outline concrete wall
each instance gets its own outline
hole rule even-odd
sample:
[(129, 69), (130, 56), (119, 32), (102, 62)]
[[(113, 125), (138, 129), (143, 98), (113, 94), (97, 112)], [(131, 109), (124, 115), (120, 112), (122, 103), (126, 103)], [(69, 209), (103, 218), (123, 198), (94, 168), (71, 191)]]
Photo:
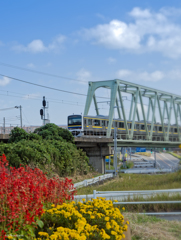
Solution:
[(92, 147), (82, 147), (82, 148), (86, 153), (89, 158), (89, 163), (93, 166), (95, 170), (103, 174), (105, 173), (105, 156), (110, 155), (111, 153), (111, 147), (108, 147), (107, 144), (97, 144), (96, 146)]

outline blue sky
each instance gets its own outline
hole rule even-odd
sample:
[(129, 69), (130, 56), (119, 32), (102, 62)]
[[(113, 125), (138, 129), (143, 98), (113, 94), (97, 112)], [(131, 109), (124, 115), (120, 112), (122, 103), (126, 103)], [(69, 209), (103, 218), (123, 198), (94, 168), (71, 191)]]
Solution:
[[(88, 87), (88, 81), (108, 80), (117, 78), (174, 93), (180, 95), (181, 83), (181, 70), (180, 66), (181, 52), (181, 1), (140, 1), (110, 1), (104, 0), (70, 1), (32, 1), (0, 1), (0, 74), (60, 89), (86, 94)], [(44, 95), (49, 102), (49, 109), (50, 121), (57, 124), (66, 124), (68, 115), (84, 113), (85, 97), (45, 89), (22, 83), (0, 76), (0, 110), (22, 104), (23, 110), (23, 125), (42, 125), (39, 113)], [(2, 126), (3, 117), (7, 118), (7, 126), (20, 123), (16, 116), (19, 116), (19, 110), (14, 109), (5, 111), (1, 111), (0, 126)], [(8, 64), (32, 70), (80, 80), (76, 81), (39, 74), (5, 66), (1, 63)], [(99, 104), (103, 114), (107, 114), (108, 105)], [(99, 92), (98, 95), (109, 96), (109, 92)], [(93, 105), (89, 114), (95, 114)]]

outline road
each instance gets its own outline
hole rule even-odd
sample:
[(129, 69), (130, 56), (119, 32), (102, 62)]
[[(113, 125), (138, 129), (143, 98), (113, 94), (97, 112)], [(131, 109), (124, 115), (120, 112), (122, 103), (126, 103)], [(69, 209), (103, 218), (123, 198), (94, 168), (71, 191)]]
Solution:
[[(156, 168), (159, 169), (166, 169), (171, 170), (178, 169), (178, 164), (180, 160), (170, 154), (166, 153), (156, 153)], [(143, 161), (145, 160), (151, 162), (149, 163), (153, 163), (155, 162), (154, 153), (153, 154), (152, 152), (151, 157), (137, 155), (137, 157), (134, 153), (134, 156), (131, 158), (135, 161)], [(154, 169), (149, 167), (150, 168), (133, 168), (133, 170), (135, 169), (139, 170), (139, 169), (143, 170), (144, 169)]]
[(180, 160), (176, 158), (170, 154), (166, 153), (156, 153), (156, 157), (157, 165), (158, 168), (169, 168), (174, 169), (178, 167), (178, 164)]

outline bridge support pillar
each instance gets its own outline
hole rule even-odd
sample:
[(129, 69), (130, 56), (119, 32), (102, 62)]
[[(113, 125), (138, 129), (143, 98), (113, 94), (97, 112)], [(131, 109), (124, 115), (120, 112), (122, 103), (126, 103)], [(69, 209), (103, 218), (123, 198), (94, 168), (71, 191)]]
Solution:
[(89, 158), (89, 162), (93, 167), (94, 169), (100, 173), (104, 174), (105, 172), (105, 156), (111, 155), (111, 147), (109, 147), (105, 144), (97, 144), (96, 146), (92, 147), (81, 147), (86, 153)]

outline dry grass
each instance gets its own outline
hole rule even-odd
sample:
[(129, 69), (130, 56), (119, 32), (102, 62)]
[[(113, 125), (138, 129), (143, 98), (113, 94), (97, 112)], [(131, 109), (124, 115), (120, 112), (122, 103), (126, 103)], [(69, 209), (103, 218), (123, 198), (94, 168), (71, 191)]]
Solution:
[(132, 213), (124, 213), (124, 217), (130, 221), (131, 232), (132, 236), (132, 240), (177, 240), (181, 239), (181, 222), (177, 221), (169, 221), (157, 218), (153, 216), (149, 216)]
[(134, 154), (139, 155), (141, 155), (149, 157), (151, 157), (151, 153), (149, 152), (137, 152)]
[[(72, 176), (69, 176), (66, 178), (71, 179), (72, 179), (72, 182), (75, 183), (80, 182), (86, 179), (90, 179), (101, 175), (103, 175), (97, 172), (90, 172), (85, 175), (76, 175), (76, 174)], [(66, 179), (63, 177), (62, 178), (58, 177), (62, 180)]]

